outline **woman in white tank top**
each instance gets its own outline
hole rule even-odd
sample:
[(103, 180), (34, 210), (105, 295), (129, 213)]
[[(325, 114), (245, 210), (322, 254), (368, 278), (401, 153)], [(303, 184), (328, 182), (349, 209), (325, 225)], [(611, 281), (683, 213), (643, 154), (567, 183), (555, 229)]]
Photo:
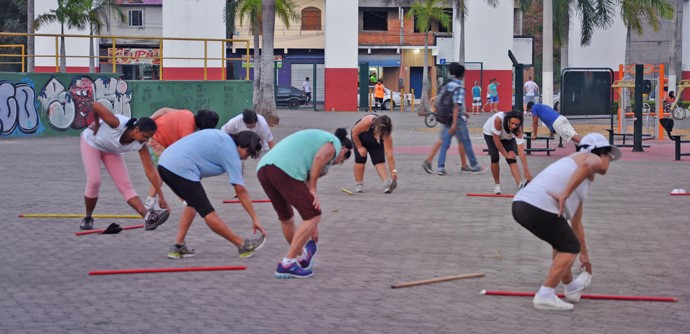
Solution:
[[(610, 145), (604, 136), (598, 133), (592, 133), (583, 137), (579, 147), (580, 151), (563, 158), (550, 165), (540, 173), (514, 197), (512, 208), (513, 216), (517, 222), (539, 238), (551, 244), (553, 251), (553, 262), (546, 278), (533, 300), (533, 307), (542, 310), (573, 310), (573, 304), (579, 300), (583, 291), (591, 282), (591, 268), (582, 220), (583, 212), (583, 203), (596, 174), (605, 175), (611, 161), (619, 159), (622, 155), (618, 148)], [(571, 269), (579, 253), (581, 265), (585, 270), (574, 280)], [(565, 287), (565, 299), (571, 303), (560, 300), (555, 294), (555, 289), (561, 281)]]
[[(98, 102), (94, 102), (92, 106), (93, 110), (94, 122), (81, 133), (81, 154), (86, 176), (86, 188), (84, 193), (85, 209), (85, 216), (80, 226), (81, 230), (92, 230), (94, 221), (92, 215), (98, 200), (98, 194), (101, 183), (101, 173), (100, 164), (103, 163), (114, 183), (127, 203), (141, 215), (145, 217), (145, 230), (152, 230), (165, 221), (169, 214), (166, 202), (160, 188), (161, 182), (151, 160), (146, 144), (147, 140), (153, 136), (157, 128), (155, 122), (147, 117), (137, 119), (115, 114)], [(135, 191), (130, 179), (124, 159), (123, 152), (138, 152), (147, 177), (159, 195), (160, 210), (147, 210)]]

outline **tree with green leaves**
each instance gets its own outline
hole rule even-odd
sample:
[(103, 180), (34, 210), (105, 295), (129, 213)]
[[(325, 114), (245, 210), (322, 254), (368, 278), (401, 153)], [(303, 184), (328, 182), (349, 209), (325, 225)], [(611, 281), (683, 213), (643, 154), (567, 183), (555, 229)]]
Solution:
[[(266, 39), (263, 40), (264, 48), (260, 45), (260, 38), (262, 31), (265, 32), (262, 26), (263, 22), (262, 7), (264, 5), (262, 0), (237, 0), (231, 5), (226, 2), (224, 19), (228, 25), (234, 25), (235, 18), (239, 15), (239, 24), (243, 27), (247, 19), (250, 31), (253, 35), (254, 51), (254, 78), (253, 85), (254, 89), (253, 98), (253, 106), (256, 111), (263, 98), (267, 92), (262, 92), (261, 85), (263, 69), (259, 60), (265, 49)], [(273, 3), (274, 13), (272, 16), (274, 21), (273, 26), (275, 26), (275, 19), (277, 16), (288, 29), (292, 22), (299, 22), (301, 18), (299, 12), (297, 12), (297, 6), (293, 0), (274, 0)], [(273, 66), (266, 74), (273, 77)], [(269, 93), (274, 97), (274, 92), (272, 88)], [(271, 53), (271, 61), (273, 61), (273, 53)]]
[(424, 59), (423, 76), (423, 82), (420, 108), (419, 115), (425, 115), (431, 110), (428, 93), (429, 88), (428, 69), (429, 60), (428, 53), (428, 38), (432, 22), (436, 21), (445, 28), (449, 28), (451, 23), (451, 15), (447, 14), (444, 9), (445, 1), (441, 0), (422, 0), (413, 3), (407, 14), (409, 18), (414, 20), (416, 28), (421, 32), (425, 33)]
[(90, 33), (89, 44), (89, 69), (91, 73), (95, 72), (94, 41), (94, 35), (100, 35), (103, 28), (110, 26), (109, 13), (113, 13), (118, 18), (120, 22), (125, 22), (126, 17), (116, 0), (87, 0), (90, 9), (87, 13)]
[(645, 23), (650, 25), (654, 31), (659, 31), (659, 23), (661, 18), (669, 20), (674, 17), (674, 10), (672, 5), (665, 0), (617, 0), (620, 6), (621, 17), (626, 28), (626, 40), (625, 61), (626, 65), (631, 63), (631, 43), (630, 39), (632, 31), (641, 36), (644, 32), (643, 28)]
[(47, 24), (56, 22), (60, 23), (61, 28), (60, 47), (60, 57), (59, 64), (61, 72), (66, 72), (65, 42), (64, 31), (65, 25), (69, 28), (85, 29), (88, 23), (88, 12), (90, 9), (90, 0), (58, 0), (58, 9), (52, 9), (47, 13), (42, 14), (35, 18), (34, 26), (35, 30)]

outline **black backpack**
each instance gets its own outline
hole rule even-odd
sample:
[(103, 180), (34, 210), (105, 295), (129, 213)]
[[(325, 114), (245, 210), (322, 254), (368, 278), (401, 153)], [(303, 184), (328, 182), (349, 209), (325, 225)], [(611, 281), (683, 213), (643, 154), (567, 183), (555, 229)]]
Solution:
[(437, 121), (442, 123), (446, 125), (451, 125), (452, 123), (454, 102), (453, 101), (454, 92), (463, 87), (459, 86), (453, 90), (447, 90), (447, 83), (440, 88), (440, 89), (435, 100), (436, 117)]

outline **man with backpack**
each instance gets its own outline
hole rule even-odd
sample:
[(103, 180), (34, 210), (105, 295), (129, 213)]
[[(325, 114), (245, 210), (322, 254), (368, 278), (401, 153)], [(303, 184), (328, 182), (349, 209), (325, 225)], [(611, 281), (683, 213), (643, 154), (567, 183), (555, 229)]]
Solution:
[(442, 125), (440, 135), (442, 142), (438, 160), (438, 169), (437, 173), (440, 175), (445, 175), (445, 165), (446, 153), (451, 143), (451, 139), (454, 135), (463, 146), (470, 164), (469, 171), (476, 174), (485, 170), (479, 164), (473, 151), (467, 124), (468, 115), (465, 110), (465, 91), (462, 80), (464, 76), (465, 67), (457, 63), (451, 63), (448, 67), (450, 75), (448, 83), (439, 89), (439, 93), (435, 100), (437, 119)]

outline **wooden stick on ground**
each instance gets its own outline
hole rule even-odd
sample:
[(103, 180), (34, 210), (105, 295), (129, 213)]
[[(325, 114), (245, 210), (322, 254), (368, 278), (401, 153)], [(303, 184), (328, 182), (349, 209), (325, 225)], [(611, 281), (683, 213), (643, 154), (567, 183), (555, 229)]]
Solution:
[(486, 275), (483, 273), (474, 273), (472, 274), (467, 274), (441, 277), (437, 278), (421, 280), (397, 284), (391, 286), (392, 289), (409, 287), (414, 286), (428, 284), (436, 283), (454, 280), (470, 278), (478, 278)]

